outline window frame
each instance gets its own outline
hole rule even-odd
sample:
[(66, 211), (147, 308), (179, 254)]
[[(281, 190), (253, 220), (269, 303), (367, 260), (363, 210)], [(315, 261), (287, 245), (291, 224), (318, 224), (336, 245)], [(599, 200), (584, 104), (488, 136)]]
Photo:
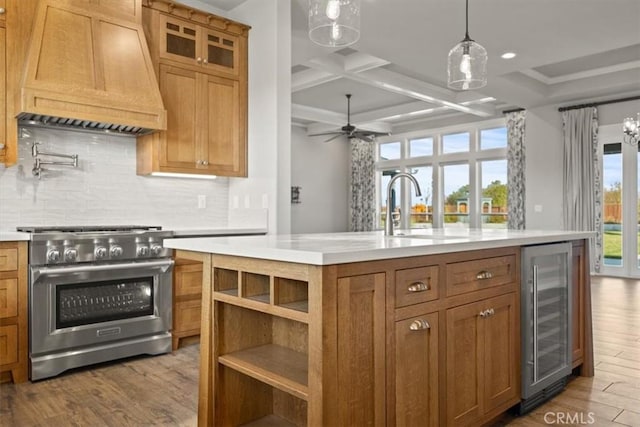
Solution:
[[(431, 204), (433, 211), (432, 228), (444, 228), (444, 209), (443, 166), (457, 164), (469, 164), (469, 228), (481, 228), (482, 222), (482, 202), (481, 198), (482, 188), (482, 162), (494, 160), (507, 160), (507, 147), (501, 148), (480, 149), (480, 131), (497, 128), (506, 128), (506, 119), (500, 118), (451, 126), (407, 132), (378, 138), (376, 142), (376, 160), (375, 164), (376, 178), (376, 217), (379, 222), (381, 217), (382, 200), (386, 199), (386, 188), (381, 188), (381, 172), (393, 169), (404, 172), (409, 172), (412, 167), (432, 167), (432, 177)], [(469, 152), (443, 153), (442, 137), (446, 134), (469, 133)], [(400, 228), (410, 228), (411, 195), (413, 190), (408, 180), (402, 179), (400, 183), (401, 205)], [(411, 139), (433, 138), (433, 155), (414, 157), (409, 157)], [(390, 160), (380, 160), (380, 144), (400, 142), (400, 159)]]

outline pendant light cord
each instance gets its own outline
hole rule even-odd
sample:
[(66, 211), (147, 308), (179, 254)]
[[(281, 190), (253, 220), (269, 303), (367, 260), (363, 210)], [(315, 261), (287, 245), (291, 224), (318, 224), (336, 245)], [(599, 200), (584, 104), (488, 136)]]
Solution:
[(469, 8), (469, 0), (466, 0), (466, 24), (465, 39), (469, 39), (468, 24), (468, 18), (469, 12), (468, 14)]

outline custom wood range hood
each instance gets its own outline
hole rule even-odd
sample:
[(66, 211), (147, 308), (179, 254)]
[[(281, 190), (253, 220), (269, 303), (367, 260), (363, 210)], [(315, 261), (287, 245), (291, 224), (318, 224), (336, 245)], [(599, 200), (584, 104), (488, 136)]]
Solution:
[(19, 97), (17, 117), (22, 124), (71, 127), (91, 131), (106, 131), (138, 135), (166, 129), (166, 115), (141, 22), (141, 0), (40, 0), (36, 12)]

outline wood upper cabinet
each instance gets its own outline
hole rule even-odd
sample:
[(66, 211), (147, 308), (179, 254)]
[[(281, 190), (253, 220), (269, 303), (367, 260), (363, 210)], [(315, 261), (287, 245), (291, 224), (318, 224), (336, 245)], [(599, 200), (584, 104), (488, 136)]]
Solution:
[(196, 67), (202, 72), (223, 73), (238, 75), (239, 71), (239, 44), (237, 36), (220, 32), (192, 22), (162, 14), (160, 20), (161, 31), (159, 57)]
[(249, 27), (226, 20), (221, 24), (222, 18), (188, 9), (161, 1), (146, 2), (149, 7), (144, 8), (143, 21), (153, 60), (156, 64), (161, 93), (167, 112), (167, 130), (138, 138), (137, 167), (138, 174), (145, 175), (158, 172), (236, 176), (247, 176), (247, 35)]
[(446, 395), (447, 426), (464, 426), (473, 425), (486, 414), (519, 396), (520, 391), (518, 347), (519, 343), (519, 326), (515, 294), (511, 293), (464, 305), (447, 310), (446, 319), (446, 358), (447, 362), (446, 375), (447, 390)]
[(438, 363), (438, 337), (439, 331), (438, 312), (400, 320), (395, 322), (395, 425), (399, 427), (409, 427), (414, 426), (435, 427), (439, 426), (438, 409), (439, 390), (438, 383), (439, 374)]

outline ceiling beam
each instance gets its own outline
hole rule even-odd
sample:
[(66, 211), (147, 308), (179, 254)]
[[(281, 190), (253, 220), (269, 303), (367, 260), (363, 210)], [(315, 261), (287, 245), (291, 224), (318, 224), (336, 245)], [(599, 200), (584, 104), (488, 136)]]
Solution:
[(304, 65), (317, 70), (336, 75), (355, 81), (432, 104), (443, 106), (465, 113), (483, 117), (490, 117), (495, 115), (495, 108), (489, 106), (463, 105), (456, 101), (455, 92), (446, 90), (422, 81), (408, 77), (392, 71), (378, 68), (356, 73), (346, 69), (344, 59), (337, 55), (333, 54), (320, 58), (315, 58), (307, 61)]
[[(323, 109), (297, 104), (292, 104), (291, 108), (292, 119), (299, 119), (312, 121), (317, 123), (310, 124), (307, 129), (315, 129), (312, 131), (308, 131), (308, 133), (315, 133), (335, 130), (347, 124), (347, 115)], [(373, 131), (386, 132), (391, 132), (391, 124), (383, 122), (379, 122), (371, 119), (364, 120), (358, 119), (358, 115), (352, 115), (351, 120), (351, 124), (361, 129)]]
[(310, 88), (342, 78), (341, 76), (314, 69), (309, 69), (301, 71), (292, 74), (291, 89), (292, 93)]

